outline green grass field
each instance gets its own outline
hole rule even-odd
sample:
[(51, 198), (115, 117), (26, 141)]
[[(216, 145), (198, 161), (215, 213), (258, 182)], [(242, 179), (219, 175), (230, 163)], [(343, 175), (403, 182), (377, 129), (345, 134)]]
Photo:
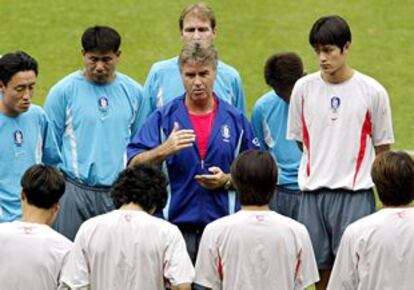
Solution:
[[(269, 89), (263, 81), (263, 63), (271, 53), (290, 50), (298, 52), (303, 58), (308, 72), (318, 70), (312, 50), (307, 42), (308, 32), (313, 22), (320, 16), (328, 14), (338, 14), (343, 16), (349, 21), (353, 34), (353, 44), (350, 61), (353, 66), (379, 80), (387, 89), (391, 97), (396, 141), (394, 148), (414, 150), (414, 87), (410, 84), (414, 77), (414, 41), (413, 2), (408, 0), (394, 1), (381, 0), (321, 1), (280, 1), (276, 0), (242, 1), (226, 0), (228, 1), (207, 1), (215, 9), (218, 22), (218, 38), (217, 43), (221, 59), (237, 68), (243, 77), (249, 111), (258, 97)], [(40, 73), (35, 102), (41, 105), (52, 84), (70, 72), (81, 67), (80, 48), (80, 36), (86, 27), (96, 24), (103, 24), (113, 26), (123, 35), (122, 61), (118, 69), (128, 74), (143, 84), (150, 65), (154, 62), (177, 54), (180, 46), (177, 18), (182, 8), (192, 2), (183, 0), (175, 1), (135, 1), (131, 0), (105, 1), (56, 0), (22, 1), (0, 0), (1, 23), (0, 38), (0, 54), (14, 50), (22, 49), (35, 56), (40, 62)]]
[[(389, 0), (312, 1), (308, 0), (287, 1), (271, 0), (245, 1), (226, 0), (220, 1), (206, 1), (215, 9), (218, 22), (218, 46), (221, 59), (237, 68), (243, 78), (249, 111), (258, 97), (269, 89), (263, 81), (263, 63), (269, 55), (276, 52), (292, 50), (298, 52), (304, 60), (307, 72), (318, 70), (313, 52), (307, 41), (308, 33), (313, 22), (322, 15), (339, 14), (349, 21), (353, 34), (353, 41), (350, 62), (357, 69), (372, 76), (381, 82), (388, 90), (391, 100), (396, 141), (394, 148), (414, 150), (414, 87), (411, 83), (414, 79), (414, 20), (414, 3), (410, 0)], [(40, 75), (34, 103), (42, 104), (51, 86), (64, 76), (82, 66), (80, 55), (80, 36), (86, 27), (98, 24), (114, 26), (123, 36), (122, 59), (119, 70), (128, 74), (143, 84), (147, 73), (153, 62), (176, 55), (180, 48), (177, 18), (183, 7), (194, 2), (181, 0), (135, 1), (131, 0), (105, 1), (57, 0), (23, 1), (0, 0), (0, 54), (16, 50), (24, 50), (36, 57), (40, 64)]]

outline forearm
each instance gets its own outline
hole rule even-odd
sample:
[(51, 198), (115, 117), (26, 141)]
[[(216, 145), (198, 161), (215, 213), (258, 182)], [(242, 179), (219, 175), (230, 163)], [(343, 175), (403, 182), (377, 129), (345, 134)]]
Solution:
[(164, 149), (164, 144), (162, 144), (157, 147), (153, 149), (140, 153), (133, 157), (130, 162), (128, 166), (128, 167), (132, 167), (138, 164), (144, 164), (159, 165), (169, 156), (168, 152)]

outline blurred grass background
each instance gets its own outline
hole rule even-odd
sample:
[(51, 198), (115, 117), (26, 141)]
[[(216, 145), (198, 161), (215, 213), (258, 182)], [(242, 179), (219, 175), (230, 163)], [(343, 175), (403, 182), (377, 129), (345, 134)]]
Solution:
[[(309, 30), (314, 21), (322, 15), (339, 14), (347, 19), (352, 29), (353, 39), (350, 61), (351, 65), (361, 71), (374, 77), (384, 85), (390, 94), (396, 139), (394, 148), (414, 150), (414, 86), (410, 84), (414, 77), (414, 2), (406, 0), (396, 1), (379, 0), (321, 1), (300, 0), (296, 1), (264, 0), (253, 1), (239, 0), (206, 1), (215, 10), (218, 23), (218, 34), (217, 43), (221, 59), (237, 68), (241, 74), (244, 84), (249, 112), (257, 98), (269, 89), (263, 81), (263, 66), (267, 57), (276, 52), (292, 50), (302, 55), (308, 73), (318, 69), (313, 52), (307, 41)], [(80, 37), (86, 27), (97, 24), (114, 26), (123, 36), (121, 63), (118, 68), (143, 84), (151, 64), (156, 61), (176, 55), (181, 47), (177, 18), (184, 6), (195, 2), (184, 0), (169, 1), (163, 0), (151, 1), (117, 0), (100, 1), (62, 0), (21, 1), (0, 0), (0, 54), (16, 50), (24, 50), (36, 57), (40, 64), (40, 74), (34, 103), (42, 104), (51, 86), (64, 76), (82, 66), (80, 55)]]

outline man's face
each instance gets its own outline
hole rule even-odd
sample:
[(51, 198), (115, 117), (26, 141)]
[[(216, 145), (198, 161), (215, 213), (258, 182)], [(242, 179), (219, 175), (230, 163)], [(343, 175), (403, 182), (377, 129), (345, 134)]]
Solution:
[(6, 86), (1, 80), (0, 83), (0, 90), (3, 94), (2, 102), (4, 107), (5, 112), (4, 113), (10, 116), (16, 116), (21, 113), (25, 112), (29, 109), (34, 92), (34, 88), (36, 83), (37, 77), (34, 71), (30, 70), (31, 71), (22, 71), (15, 73)]
[(198, 64), (194, 62), (189, 62), (182, 65), (181, 70), (181, 74), (186, 92), (186, 97), (188, 101), (195, 104), (201, 102), (203, 102), (207, 99), (213, 97), (213, 88), (216, 75), (216, 72), (212, 65)]
[(214, 42), (216, 35), (216, 30), (211, 28), (211, 22), (207, 19), (201, 19), (195, 15), (189, 14), (184, 19), (183, 24), (183, 28), (181, 32), (181, 38), (184, 45), (196, 42), (205, 45), (210, 45), (214, 44)]
[(320, 67), (322, 74), (325, 74), (333, 76), (345, 66), (347, 61), (347, 57), (349, 49), (349, 43), (347, 43), (342, 50), (338, 46), (334, 45), (319, 45), (314, 48)]
[(90, 80), (98, 84), (103, 84), (111, 82), (113, 79), (117, 64), (119, 60), (120, 51), (116, 52), (88, 52), (82, 51), (85, 68), (85, 77)]

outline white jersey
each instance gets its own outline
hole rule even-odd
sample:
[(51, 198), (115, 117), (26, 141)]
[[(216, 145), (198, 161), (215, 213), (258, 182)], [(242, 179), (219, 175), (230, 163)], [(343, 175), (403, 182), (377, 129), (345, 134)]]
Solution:
[(304, 77), (297, 82), (292, 92), (289, 114), (287, 138), (303, 142), (303, 153), (299, 171), (299, 185), (302, 190), (314, 190), (320, 188), (336, 189), (343, 188), (351, 190), (367, 189), (373, 187), (370, 171), (375, 155), (374, 146), (394, 143), (389, 97), (385, 89), (375, 80), (359, 72), (354, 71), (352, 78), (342, 83), (332, 84), (323, 80), (319, 71)]
[(414, 208), (386, 208), (355, 222), (347, 227), (342, 238), (329, 283), (328, 288), (332, 290), (351, 289), (369, 290), (386, 289), (411, 290), (414, 286), (414, 277), (413, 273), (414, 265), (414, 249), (413, 245), (414, 237)]
[(196, 274), (195, 283), (214, 290), (246, 289), (281, 289), (285, 290), (294, 289), (303, 289), (319, 280), (317, 268), (311, 243), (308, 233), (304, 226), (294, 220), (271, 211), (246, 211), (242, 210), (234, 214), (217, 220), (207, 225), (202, 237), (196, 262)]
[(17, 289), (22, 290), (37, 289), (48, 290), (57, 289), (60, 272), (71, 247), (72, 242), (46, 225), (26, 222), (15, 221), (0, 224), (0, 290), (6, 290)]
[(194, 277), (194, 269), (186, 250), (185, 242), (177, 227), (161, 219), (152, 216), (142, 211), (130, 210), (115, 210), (109, 213), (92, 218), (83, 223), (76, 236), (73, 249), (70, 254), (66, 265), (63, 270), (61, 279), (63, 283), (61, 288), (65, 289), (64, 284), (75, 289), (89, 286), (90, 290), (136, 289), (157, 290), (165, 289), (165, 280), (173, 285), (192, 282)]

